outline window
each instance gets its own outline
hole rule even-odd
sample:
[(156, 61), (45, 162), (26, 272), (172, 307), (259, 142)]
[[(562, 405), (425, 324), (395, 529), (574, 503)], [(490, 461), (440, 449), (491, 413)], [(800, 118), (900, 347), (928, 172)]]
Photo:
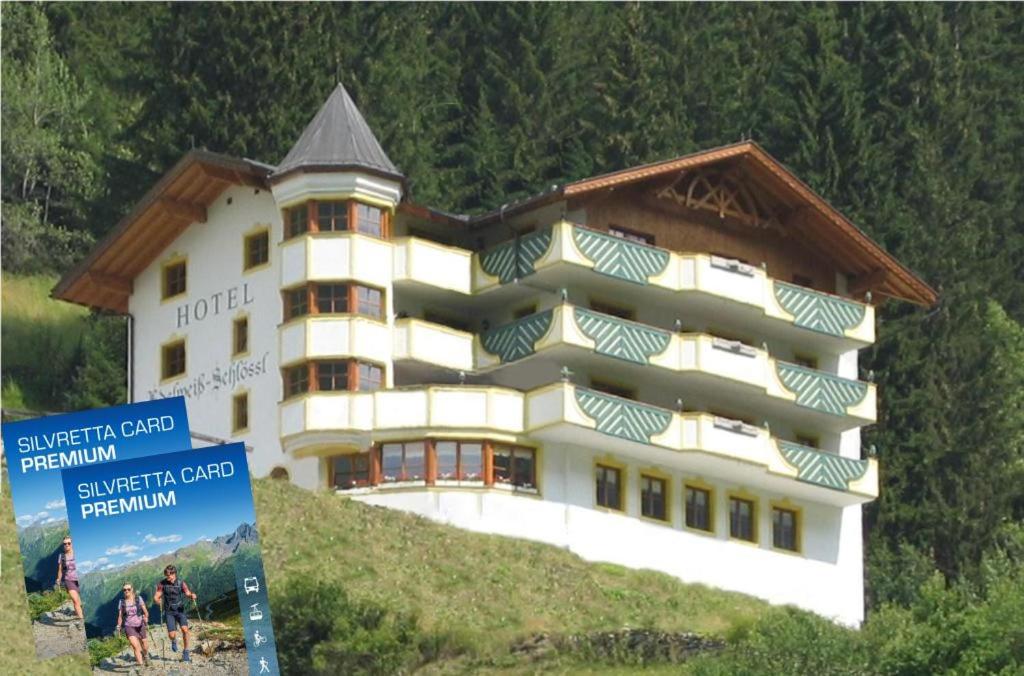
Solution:
[(343, 455), (332, 458), (332, 483), (335, 488), (346, 489), (369, 485), (370, 481), (370, 453), (358, 453), (360, 454)]
[(629, 399), (635, 399), (636, 394), (635, 390), (596, 379), (591, 379), (590, 387), (595, 390), (618, 397)]
[(814, 357), (805, 355), (795, 354), (793, 358), (793, 363), (811, 369), (818, 369), (818, 360)]
[(600, 465), (596, 465), (596, 505), (622, 511), (621, 469)]
[(248, 341), (248, 317), (242, 317), (234, 320), (233, 325), (232, 350), (232, 356), (236, 356), (245, 354), (249, 352)]
[(590, 305), (590, 309), (596, 312), (620, 318), (626, 320), (634, 320), (635, 314), (632, 309), (622, 307), (597, 301), (591, 301)]
[(773, 507), (773, 547), (793, 551), (799, 551), (798, 524), (798, 511), (779, 507)]
[(445, 480), (483, 481), (483, 445), (478, 442), (438, 441), (434, 443), (437, 463), (437, 480)]
[(609, 234), (616, 237), (643, 244), (654, 245), (655, 241), (654, 235), (637, 231), (631, 230), (614, 225), (609, 225)]
[(248, 393), (240, 393), (233, 397), (232, 429), (235, 433), (248, 430)]
[(186, 262), (183, 260), (163, 266), (163, 276), (162, 299), (168, 299), (186, 293), (186, 277), (187, 273), (186, 268)]
[(319, 202), (316, 204), (317, 214), (317, 227), (319, 232), (343, 231), (348, 229), (348, 203), (343, 201), (333, 201), (329, 202)]
[(730, 537), (751, 542), (756, 542), (755, 522), (756, 514), (754, 501), (742, 498), (730, 496), (729, 501), (730, 515), (729, 513)]
[(289, 320), (301, 316), (309, 314), (309, 295), (306, 286), (301, 288), (284, 291), (284, 316), (285, 320)]
[(685, 522), (687, 527), (713, 533), (712, 516), (711, 490), (689, 485), (685, 485)]
[(529, 316), (537, 312), (537, 307), (534, 303), (534, 305), (525, 306), (518, 309), (514, 311), (513, 315), (513, 319), (516, 320)]
[(401, 443), (386, 443), (381, 446), (381, 461), (382, 481), (386, 483), (405, 481), (423, 481), (426, 477), (425, 451), (426, 447), (425, 442), (421, 441)]
[(383, 318), (382, 303), (383, 293), (378, 289), (362, 286), (356, 286), (356, 310), (358, 314), (364, 315), (379, 319)]
[(358, 362), (358, 385), (357, 389), (360, 391), (373, 391), (381, 388), (383, 379), (383, 372), (381, 367), (376, 365), (364, 362)]
[(269, 230), (265, 230), (251, 235), (246, 236), (244, 240), (244, 258), (245, 256), (244, 270), (248, 270), (269, 262)]
[(342, 284), (317, 284), (315, 287), (317, 312), (322, 314), (333, 313), (344, 313), (348, 312), (348, 285)]
[(309, 369), (307, 363), (284, 369), (285, 398), (291, 397), (309, 391)]
[(357, 232), (378, 237), (382, 237), (382, 212), (379, 208), (358, 203), (356, 205)]
[(348, 361), (323, 361), (316, 364), (317, 380), (317, 387), (319, 391), (336, 391), (348, 389)]
[(186, 363), (185, 340), (179, 340), (163, 346), (161, 350), (161, 378), (164, 380), (185, 374), (186, 369)]
[(516, 488), (531, 489), (536, 489), (536, 451), (530, 448), (500, 444), (495, 444), (493, 448), (494, 483), (511, 485)]
[(309, 213), (307, 205), (300, 205), (287, 210), (285, 221), (286, 239), (294, 237), (309, 231)]
[(666, 505), (667, 482), (663, 479), (645, 475), (641, 475), (641, 514), (645, 517), (664, 521), (668, 520)]

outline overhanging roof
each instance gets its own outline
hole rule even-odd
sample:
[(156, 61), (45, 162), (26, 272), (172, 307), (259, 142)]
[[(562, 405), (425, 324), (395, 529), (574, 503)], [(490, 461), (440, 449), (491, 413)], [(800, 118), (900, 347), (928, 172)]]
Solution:
[(273, 167), (257, 162), (194, 149), (188, 153), (149, 190), (132, 210), (93, 249), (87, 257), (62, 277), (51, 293), (53, 297), (96, 308), (126, 313), (134, 279), (176, 238), (193, 222), (206, 222), (206, 210), (229, 185), (246, 185), (268, 188), (266, 180)]

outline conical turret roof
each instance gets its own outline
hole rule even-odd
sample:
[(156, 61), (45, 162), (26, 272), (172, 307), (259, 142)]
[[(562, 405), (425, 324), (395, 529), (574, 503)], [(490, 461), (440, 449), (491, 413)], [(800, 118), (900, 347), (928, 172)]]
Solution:
[(400, 180), (404, 177), (388, 157), (343, 85), (339, 82), (328, 99), (305, 129), (298, 140), (277, 168), (274, 178), (299, 169), (363, 169)]

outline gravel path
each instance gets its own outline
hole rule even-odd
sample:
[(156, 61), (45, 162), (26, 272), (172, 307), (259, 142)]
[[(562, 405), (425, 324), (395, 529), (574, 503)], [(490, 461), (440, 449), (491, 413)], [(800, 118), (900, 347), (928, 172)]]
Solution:
[(32, 622), (32, 628), (35, 641), (37, 656), (40, 660), (67, 654), (80, 654), (86, 652), (86, 640), (84, 626), (77, 620), (72, 603), (70, 601), (53, 611), (43, 614), (40, 619)]
[(186, 663), (181, 660), (181, 651), (182, 643), (180, 633), (178, 639), (179, 652), (172, 652), (165, 626), (150, 625), (148, 632), (151, 660), (150, 666), (139, 668), (136, 664), (133, 651), (129, 648), (119, 655), (105, 660), (93, 670), (94, 676), (115, 673), (135, 673), (141, 676), (148, 674), (174, 675), (183, 674), (239, 675), (248, 674), (248, 663), (246, 651), (242, 649), (216, 650), (208, 657), (203, 655), (197, 648), (197, 642), (193, 639), (190, 654), (192, 662)]

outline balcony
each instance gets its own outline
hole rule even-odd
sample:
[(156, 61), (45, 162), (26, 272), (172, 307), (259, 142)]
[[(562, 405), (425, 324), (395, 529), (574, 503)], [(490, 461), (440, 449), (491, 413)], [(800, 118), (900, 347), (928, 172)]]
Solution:
[(280, 326), (280, 365), (284, 366), (309, 359), (338, 358), (352, 357), (387, 364), (391, 359), (390, 341), (391, 337), (390, 328), (383, 322), (363, 317), (348, 315), (321, 315), (304, 317), (289, 321)]
[[(538, 284), (552, 288), (582, 285), (588, 288), (603, 287), (620, 299), (641, 302), (664, 302), (680, 311), (691, 311), (732, 321), (736, 326), (767, 333), (792, 342), (833, 352), (864, 347), (874, 342), (874, 311), (870, 305), (772, 279), (763, 269), (708, 254), (681, 254), (620, 238), (564, 221), (479, 253), (474, 259), (472, 287), (475, 293), (484, 293), (528, 277), (535, 277)], [(645, 286), (653, 293), (637, 293)]]
[(280, 412), (285, 451), (300, 456), (335, 453), (341, 448), (361, 449), (376, 441), (443, 434), (520, 441), (526, 438), (544, 443), (561, 443), (613, 453), (688, 472), (728, 479), (740, 485), (757, 486), (798, 498), (838, 505), (859, 504), (877, 498), (877, 461), (851, 459), (772, 438), (766, 429), (701, 413), (681, 413), (617, 397), (567, 383), (556, 383), (526, 393), (498, 387), (458, 386), (428, 386), (372, 392), (317, 393), (282, 401)]
[(876, 390), (873, 384), (842, 378), (825, 372), (779, 361), (760, 349), (705, 334), (679, 334), (567, 304), (563, 304), (481, 334), (476, 357), (476, 368), (493, 370), (496, 381), (526, 389), (540, 384), (517, 378), (511, 367), (507, 376), (495, 369), (540, 354), (550, 362), (546, 380), (550, 379), (557, 364), (619, 376), (622, 382), (647, 382), (666, 392), (676, 392), (686, 384), (714, 399), (717, 405), (757, 411), (764, 415), (776, 415), (801, 423), (809, 422), (838, 432), (876, 421)]
[(310, 281), (329, 280), (353, 280), (379, 288), (390, 288), (392, 277), (392, 244), (387, 241), (353, 232), (329, 232), (302, 235), (281, 242), (281, 287), (285, 288)]
[(463, 249), (447, 246), (415, 237), (407, 237), (393, 240), (393, 265), (395, 285), (420, 285), (428, 287), (437, 287), (467, 295), (471, 293), (472, 253)]

